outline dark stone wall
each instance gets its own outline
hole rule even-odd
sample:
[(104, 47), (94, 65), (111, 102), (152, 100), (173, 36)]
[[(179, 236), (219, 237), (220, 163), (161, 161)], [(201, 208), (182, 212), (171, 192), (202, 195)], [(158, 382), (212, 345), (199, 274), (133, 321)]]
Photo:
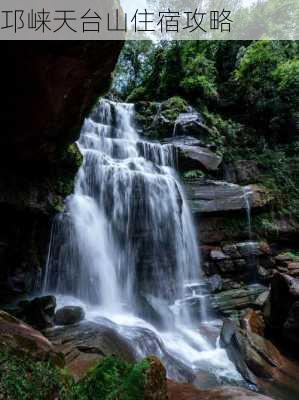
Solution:
[(109, 90), (112, 73), (123, 43), (119, 41), (27, 42), (1, 42), (2, 63), (0, 122), (1, 129), (0, 142), (1, 154), (0, 161), (0, 302), (7, 302), (26, 293), (30, 292), (39, 281), (46, 257), (52, 218), (63, 205), (63, 199), (73, 190), (73, 180), (81, 161), (80, 155), (74, 143), (78, 137), (83, 120), (98, 98)]

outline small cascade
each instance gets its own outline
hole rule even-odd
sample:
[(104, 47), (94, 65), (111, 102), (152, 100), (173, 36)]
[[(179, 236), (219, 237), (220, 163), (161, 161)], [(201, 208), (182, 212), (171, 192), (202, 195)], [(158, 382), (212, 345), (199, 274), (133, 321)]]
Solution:
[(250, 273), (250, 281), (254, 284), (257, 280), (257, 255), (256, 257), (257, 249), (257, 245), (255, 241), (253, 241), (252, 223), (251, 212), (251, 201), (253, 193), (251, 187), (247, 186), (243, 188), (244, 197), (246, 212), (247, 219), (248, 233), (248, 242), (245, 244), (251, 248), (250, 255), (248, 258), (248, 262)]
[(179, 121), (178, 118), (177, 118), (174, 123), (173, 133), (172, 136), (175, 137), (176, 135), (177, 126)]
[(252, 240), (252, 232), (251, 213), (251, 203), (252, 191), (250, 187), (244, 187), (243, 189), (244, 195), (244, 199), (247, 217), (248, 230), (248, 234), (249, 240)]
[(191, 214), (180, 182), (174, 168), (176, 164), (176, 153), (172, 145), (144, 141), (137, 133), (134, 127), (134, 105), (101, 100), (83, 126), (78, 144), (83, 156), (83, 164), (77, 175), (74, 194), (67, 199), (64, 212), (57, 216), (53, 225), (48, 259), (44, 281), (44, 291), (57, 294), (62, 303), (76, 300), (84, 304), (87, 317), (101, 323), (110, 323), (131, 343), (133, 348), (138, 347), (138, 358), (154, 352), (165, 362), (169, 377), (178, 378), (178, 368), (173, 366), (173, 359), (193, 371), (203, 366), (217, 374), (238, 376), (223, 350), (214, 348), (198, 329), (198, 321), (209, 321), (205, 302), (207, 290), (202, 278), (198, 245)]

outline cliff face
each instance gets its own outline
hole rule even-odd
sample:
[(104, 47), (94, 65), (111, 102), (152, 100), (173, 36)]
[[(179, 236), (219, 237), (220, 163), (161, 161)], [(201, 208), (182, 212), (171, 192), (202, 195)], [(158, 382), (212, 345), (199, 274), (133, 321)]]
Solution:
[(4, 55), (3, 72), (1, 76), (2, 103), (0, 111), (1, 127), (0, 145), (2, 149), (2, 156), (0, 162), (0, 283), (1, 302), (8, 301), (14, 296), (31, 290), (38, 283), (45, 260), (53, 215), (61, 208), (64, 197), (72, 191), (74, 176), (81, 162), (81, 157), (74, 143), (78, 137), (81, 125), (84, 118), (99, 96), (105, 93), (109, 87), (113, 70), (123, 42), (98, 42), (13, 42), (3, 44), (2, 51)]

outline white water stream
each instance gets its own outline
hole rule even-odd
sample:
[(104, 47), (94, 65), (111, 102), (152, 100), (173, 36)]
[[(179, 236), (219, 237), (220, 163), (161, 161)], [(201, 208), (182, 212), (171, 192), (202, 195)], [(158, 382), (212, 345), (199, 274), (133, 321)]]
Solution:
[(157, 354), (165, 364), (170, 378), (183, 379), (185, 371), (195, 374), (200, 370), (206, 370), (215, 376), (235, 380), (242, 380), (223, 349), (218, 348), (200, 328), (214, 329), (215, 322), (210, 321), (206, 312), (204, 283), (201, 274), (198, 244), (190, 211), (184, 196), (184, 192), (174, 169), (176, 157), (172, 146), (143, 141), (134, 130), (134, 105), (101, 100), (94, 112), (85, 121), (78, 144), (84, 158), (84, 162), (77, 176), (74, 194), (67, 199), (65, 211), (56, 217), (53, 227), (43, 291), (56, 293), (59, 305), (78, 304), (85, 309), (87, 318), (98, 323), (110, 325), (125, 337), (135, 350), (137, 359), (149, 354)]

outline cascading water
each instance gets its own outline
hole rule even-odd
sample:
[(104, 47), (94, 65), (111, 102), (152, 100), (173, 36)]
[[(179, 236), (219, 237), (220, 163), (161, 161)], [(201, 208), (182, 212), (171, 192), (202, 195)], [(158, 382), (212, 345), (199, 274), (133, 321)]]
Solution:
[(252, 233), (251, 214), (251, 204), (252, 190), (251, 188), (246, 186), (243, 190), (244, 195), (244, 199), (246, 211), (248, 228), (248, 235), (250, 241), (252, 238)]
[(176, 155), (171, 145), (162, 145), (141, 140), (133, 127), (134, 105), (101, 100), (89, 118), (85, 121), (78, 144), (85, 160), (77, 176), (74, 194), (67, 199), (65, 211), (56, 218), (53, 227), (43, 290), (61, 295), (64, 303), (72, 295), (71, 302), (76, 298), (83, 303), (89, 317), (99, 321), (99, 317), (104, 317), (129, 341), (133, 342), (138, 357), (155, 352), (165, 363), (170, 377), (179, 378), (178, 365), (183, 364), (192, 371), (205, 365), (207, 369), (217, 370), (220, 375), (239, 377), (223, 350), (214, 348), (200, 333), (189, 303), (197, 299), (202, 306), (197, 308), (202, 321), (207, 319), (204, 303), (204, 296), (201, 292), (202, 283), (198, 246), (190, 212), (184, 197), (184, 193), (174, 170)]

